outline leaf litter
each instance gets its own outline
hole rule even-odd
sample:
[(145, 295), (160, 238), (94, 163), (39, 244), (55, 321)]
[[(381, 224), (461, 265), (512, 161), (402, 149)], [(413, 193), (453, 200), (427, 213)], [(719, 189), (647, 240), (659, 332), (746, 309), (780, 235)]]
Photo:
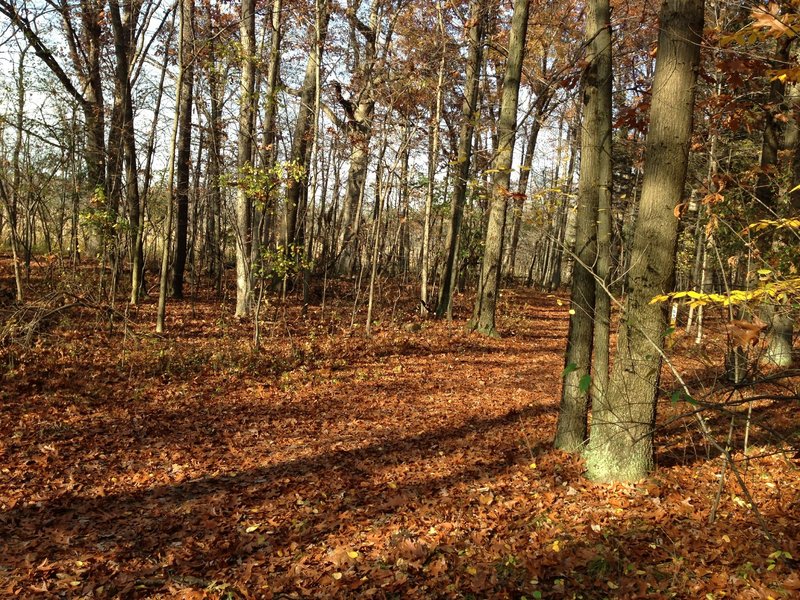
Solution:
[[(154, 306), (149, 302), (130, 315), (133, 335), (100, 325), (79, 312), (56, 323), (29, 348), (4, 349), (7, 367), (0, 398), (0, 596), (56, 598), (663, 598), (789, 598), (800, 588), (793, 557), (800, 556), (800, 479), (797, 462), (763, 443), (742, 473), (780, 548), (768, 543), (735, 481), (729, 476), (722, 489), (715, 523), (707, 524), (722, 469), (690, 422), (670, 420), (682, 407), (663, 398), (656, 473), (640, 484), (596, 485), (582, 478), (582, 461), (552, 449), (568, 321), (565, 298), (519, 289), (503, 292), (500, 341), (466, 334), (459, 323), (425, 321), (419, 329), (401, 326), (413, 319), (413, 303), (381, 318), (371, 339), (350, 328), (346, 290), (325, 316), (314, 306), (305, 320), (292, 306), (267, 329), (259, 354), (251, 352), (252, 329), (226, 315), (213, 297), (171, 304), (168, 336), (150, 335)], [(766, 418), (796, 426), (796, 406), (764, 403)], [(688, 348), (676, 347), (675, 365), (702, 378), (701, 366)], [(465, 317), (467, 301), (459, 297), (459, 316)]]

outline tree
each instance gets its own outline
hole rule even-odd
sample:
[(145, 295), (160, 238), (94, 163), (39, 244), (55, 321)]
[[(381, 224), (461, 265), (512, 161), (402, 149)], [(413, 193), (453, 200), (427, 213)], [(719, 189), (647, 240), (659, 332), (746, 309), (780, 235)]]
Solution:
[(138, 21), (138, 3), (129, 0), (123, 4), (122, 11), (118, 0), (110, 0), (109, 4), (114, 42), (115, 61), (114, 117), (112, 121), (113, 136), (117, 136), (121, 155), (118, 159), (124, 160), (125, 168), (125, 195), (128, 209), (131, 238), (131, 287), (130, 304), (137, 304), (140, 296), (143, 292), (143, 271), (144, 265), (142, 219), (140, 202), (136, 146), (134, 130), (134, 116), (130, 68), (135, 49), (134, 36)]
[(659, 39), (645, 156), (642, 192), (633, 243), (630, 273), (630, 290), (621, 319), (618, 347), (607, 393), (592, 405), (592, 425), (586, 454), (588, 476), (594, 480), (613, 481), (637, 480), (645, 476), (653, 466), (653, 427), (666, 321), (665, 306), (650, 302), (654, 297), (671, 289), (678, 224), (674, 209), (681, 201), (686, 175), (704, 11), (704, 0), (665, 0), (661, 8)]
[(179, 105), (177, 109), (179, 116), (175, 168), (176, 179), (175, 186), (176, 218), (176, 244), (173, 268), (172, 296), (179, 299), (183, 297), (183, 287), (188, 245), (189, 201), (189, 187), (193, 94), (195, 63), (194, 40), (194, 0), (180, 0), (181, 25), (180, 30), (180, 51), (181, 89), (179, 95)]
[[(368, 22), (362, 21), (358, 14), (360, 1), (356, 3), (350, 0), (348, 4), (347, 15), (351, 30), (351, 41), (355, 42), (356, 33), (364, 39), (363, 55), (357, 50), (354, 56), (355, 72), (354, 80), (359, 84), (357, 93), (346, 99), (338, 82), (334, 84), (337, 100), (345, 112), (345, 120), (339, 125), (346, 130), (351, 144), (347, 185), (342, 212), (337, 271), (341, 274), (350, 274), (355, 264), (357, 231), (360, 225), (359, 204), (363, 197), (369, 159), (369, 149), (372, 137), (372, 123), (375, 107), (375, 89), (382, 77), (382, 67), (378, 49), (382, 13), (380, 2), (372, 2)], [(384, 37), (386, 45), (391, 39), (391, 28)]]
[(451, 315), (452, 307), (452, 299), (455, 283), (455, 268), (460, 232), (468, 186), (472, 153), (474, 128), (479, 117), (478, 99), (483, 50), (482, 46), (485, 32), (486, 7), (482, 0), (470, 0), (469, 38), (469, 47), (466, 68), (466, 76), (458, 141), (457, 166), (453, 190), (451, 197), (451, 213), (445, 241), (445, 256), (438, 302), (435, 315), (440, 318)]
[(255, 92), (255, 0), (244, 0), (241, 5), (240, 35), (241, 41), (241, 72), (240, 83), (238, 145), (237, 163), (239, 182), (236, 194), (236, 275), (237, 289), (235, 313), (237, 317), (247, 317), (250, 312), (250, 259), (252, 239), (252, 225), (251, 220), (252, 202), (247, 182), (252, 173), (254, 121), (257, 99)]
[(498, 336), (495, 326), (496, 307), (501, 275), (503, 242), (508, 198), (513, 195), (510, 191), (510, 178), (516, 129), (516, 121), (519, 91), (528, 22), (529, 0), (515, 0), (508, 49), (508, 56), (504, 75), (502, 97), (498, 127), (498, 145), (492, 164), (491, 200), (488, 225), (486, 231), (483, 259), (471, 327), (477, 332), (491, 336)]
[[(608, 265), (607, 256), (603, 265), (605, 272), (596, 274), (602, 280), (596, 285), (593, 269), (598, 266), (598, 209), (602, 203), (604, 213), (604, 242), (608, 251), (610, 229), (611, 157), (611, 39), (609, 4), (607, 0), (593, 0), (589, 5), (586, 28), (587, 64), (583, 84), (583, 127), (581, 135), (581, 166), (579, 178), (578, 206), (576, 222), (575, 265), (573, 274), (570, 319), (562, 394), (555, 443), (555, 447), (571, 452), (580, 452), (586, 439), (589, 384), (590, 372), (595, 335), (595, 305), (598, 294), (606, 295), (602, 287), (607, 276)], [(604, 309), (597, 316), (604, 329), (598, 336), (605, 339), (605, 367), (598, 365), (600, 372), (607, 368), (608, 320), (609, 305), (606, 298), (603, 302)], [(596, 364), (604, 360), (600, 352)]]
[(320, 48), (320, 54), (314, 46), (308, 58), (303, 81), (299, 94), (299, 105), (289, 157), (289, 162), (294, 165), (300, 174), (297, 179), (291, 178), (287, 185), (285, 232), (286, 253), (294, 252), (293, 247), (298, 253), (304, 244), (303, 233), (305, 226), (305, 204), (307, 200), (311, 155), (312, 137), (315, 133), (315, 101), (317, 94), (317, 78), (318, 62), (321, 58), (321, 46), (325, 41), (329, 16), (327, 0), (319, 2), (319, 17), (320, 31), (314, 33)]

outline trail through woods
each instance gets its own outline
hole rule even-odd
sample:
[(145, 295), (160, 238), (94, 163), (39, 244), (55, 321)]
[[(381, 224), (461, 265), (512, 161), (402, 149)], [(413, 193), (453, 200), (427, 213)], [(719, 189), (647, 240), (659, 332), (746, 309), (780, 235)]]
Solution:
[[(251, 326), (233, 319), (230, 306), (210, 297), (171, 304), (167, 336), (152, 335), (153, 301), (129, 315), (129, 329), (85, 304), (57, 312), (41, 326), (28, 347), (6, 344), (3, 348), (6, 369), (0, 396), (0, 597), (57, 598), (369, 598), (610, 598), (792, 597), (800, 588), (797, 570), (766, 541), (734, 480), (727, 479), (714, 525), (707, 524), (721, 466), (690, 419), (660, 428), (655, 476), (637, 485), (596, 485), (584, 480), (580, 462), (552, 449), (568, 317), (565, 299), (522, 289), (504, 292), (499, 310), (500, 341), (464, 333), (463, 323), (424, 322), (419, 332), (402, 325), (415, 320), (412, 300), (390, 309), (396, 290), (389, 290), (372, 339), (348, 327), (352, 297), (331, 287), (326, 317), (314, 306), (304, 321), (296, 308), (269, 308), (261, 354), (250, 353)], [(770, 454), (739, 467), (783, 552), (800, 558), (800, 477), (797, 460), (777, 453), (754, 428), (750, 441), (754, 454)], [(796, 406), (765, 402), (752, 411), (775, 427), (796, 427)], [(713, 369), (677, 346), (678, 366), (697, 380)], [(660, 412), (663, 421), (688, 407), (664, 399)], [(709, 415), (711, 425), (726, 433), (729, 419)], [(465, 318), (470, 299), (460, 297), (457, 313)]]

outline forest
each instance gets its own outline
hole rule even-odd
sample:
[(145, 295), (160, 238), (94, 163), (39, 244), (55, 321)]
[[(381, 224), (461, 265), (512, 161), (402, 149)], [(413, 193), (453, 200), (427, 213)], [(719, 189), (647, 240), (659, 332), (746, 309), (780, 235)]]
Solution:
[(0, 0), (0, 596), (12, 598), (701, 598), (788, 599), (800, 593), (800, 350), (795, 330), (800, 293), (800, 0)]

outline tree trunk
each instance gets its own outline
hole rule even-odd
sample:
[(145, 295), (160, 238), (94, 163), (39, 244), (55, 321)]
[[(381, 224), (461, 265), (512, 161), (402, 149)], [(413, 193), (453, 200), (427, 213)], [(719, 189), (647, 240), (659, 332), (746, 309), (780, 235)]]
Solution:
[[(346, 129), (351, 142), (350, 161), (347, 188), (342, 213), (337, 270), (339, 274), (351, 275), (355, 265), (357, 237), (361, 217), (358, 208), (363, 197), (372, 135), (372, 121), (375, 107), (374, 88), (379, 79), (383, 77), (381, 60), (377, 54), (377, 46), (381, 25), (380, 3), (374, 2), (372, 6), (368, 24), (361, 21), (354, 6), (350, 3), (346, 13), (351, 26), (351, 38), (356, 48), (356, 30), (364, 39), (363, 58), (355, 51), (354, 58), (356, 65), (356, 79), (362, 82), (355, 104), (352, 99), (345, 99), (342, 93), (340, 84), (336, 84), (337, 98), (346, 115)], [(391, 28), (381, 36), (387, 44), (391, 38)]]
[(593, 107), (595, 111), (592, 126), (595, 130), (593, 137), (598, 146), (593, 151), (593, 156), (597, 162), (597, 193), (598, 201), (597, 224), (597, 258), (595, 270), (595, 296), (592, 367), (591, 372), (591, 402), (601, 402), (606, 393), (608, 384), (610, 326), (611, 312), (611, 293), (609, 289), (611, 265), (611, 196), (613, 188), (612, 181), (612, 47), (609, 0), (596, 0), (596, 19), (598, 30), (596, 38), (597, 50), (597, 101)]
[(531, 129), (528, 133), (528, 138), (518, 184), (517, 193), (514, 199), (512, 215), (511, 235), (509, 243), (509, 250), (505, 264), (505, 276), (514, 278), (515, 271), (517, 250), (519, 242), (524, 204), (527, 196), (527, 190), (535, 152), (542, 121), (549, 105), (552, 95), (545, 87), (541, 86), (537, 93), (534, 112), (532, 116)]
[(451, 199), (451, 214), (445, 244), (445, 255), (438, 303), (435, 315), (440, 318), (450, 314), (455, 277), (458, 242), (463, 215), (471, 164), (474, 128), (479, 115), (478, 97), (480, 84), (480, 73), (482, 62), (482, 50), (485, 26), (486, 10), (483, 0), (470, 0), (470, 11), (469, 50), (466, 67), (466, 76), (464, 100), (462, 107), (462, 118), (459, 135), (457, 162), (458, 166)]
[(240, 36), (241, 50), (241, 74), (240, 85), (237, 162), (239, 183), (236, 195), (236, 274), (237, 290), (235, 316), (241, 318), (249, 316), (251, 284), (250, 277), (250, 261), (252, 238), (251, 215), (252, 203), (249, 180), (252, 175), (253, 121), (257, 99), (254, 93), (255, 75), (255, 0), (243, 0), (241, 7)]
[(630, 289), (620, 327), (618, 349), (606, 397), (593, 406), (591, 434), (586, 452), (588, 477), (602, 481), (631, 481), (645, 477), (653, 465), (653, 428), (666, 318), (665, 305), (650, 303), (654, 296), (671, 291), (678, 224), (673, 208), (681, 201), (687, 168), (697, 68), (699, 63), (704, 11), (704, 0), (666, 0), (661, 9), (659, 39), (644, 165), (644, 175), (639, 215), (634, 235), (630, 272)]
[(605, 121), (606, 91), (610, 85), (610, 33), (608, 3), (604, 0), (594, 0), (589, 3), (585, 36), (588, 45), (583, 98), (583, 128), (581, 134), (581, 161), (576, 224), (575, 264), (573, 273), (570, 318), (563, 385), (555, 443), (555, 447), (571, 452), (581, 452), (586, 439), (589, 386), (594, 336), (596, 285), (592, 269), (596, 267), (598, 210), (601, 189), (605, 186), (604, 194), (610, 193), (605, 165), (606, 125)]
[(179, 299), (183, 297), (183, 289), (188, 243), (189, 190), (191, 138), (194, 68), (195, 55), (193, 46), (194, 42), (194, 0), (181, 0), (180, 5), (181, 19), (180, 56), (182, 76), (181, 80), (180, 103), (178, 110), (180, 117), (177, 140), (175, 172), (176, 172), (175, 192), (176, 208), (176, 239), (175, 258), (173, 267), (172, 296)]
[(482, 265), (471, 328), (482, 334), (497, 337), (495, 322), (497, 300), (499, 293), (507, 202), (511, 194), (509, 189), (516, 127), (519, 91), (528, 22), (529, 0), (515, 0), (509, 39), (508, 54), (503, 82), (503, 89), (497, 133), (498, 139), (492, 167), (491, 202)]
[[(271, 32), (270, 49), (264, 103), (264, 109), (261, 158), (261, 167), (270, 173), (275, 164), (277, 156), (275, 126), (278, 102), (281, 49), (281, 44), (283, 35), (282, 26), (282, 0), (273, 0), (271, 16)], [(264, 191), (266, 196), (262, 208), (262, 222), (259, 228), (259, 243), (263, 246), (268, 246), (273, 233), (275, 194), (269, 189)]]
[[(312, 137), (315, 126), (315, 109), (317, 89), (317, 62), (321, 57), (313, 46), (308, 58), (303, 82), (300, 92), (299, 105), (289, 158), (290, 162), (299, 167), (299, 174), (296, 180), (288, 181), (286, 195), (285, 238), (287, 256), (301, 257), (301, 248), (292, 248), (302, 245), (302, 231), (305, 226), (305, 211), (303, 205), (308, 193)], [(325, 12), (320, 17), (319, 43), (323, 44), (326, 36), (329, 14), (327, 2), (320, 2), (320, 9)]]
[[(432, 208), (434, 198), (435, 182), (439, 157), (440, 124), (442, 116), (443, 88), (446, 53), (446, 49), (443, 42), (438, 72), (437, 85), (432, 120), (430, 127), (430, 139), (428, 161), (428, 182), (424, 214), (422, 244), (420, 260), (421, 264), (420, 315), (427, 316), (430, 311), (428, 285), (430, 270), (430, 237)], [(437, 4), (437, 11), (440, 35), (444, 41), (445, 37), (441, 6)]]
[[(169, 148), (169, 158), (166, 183), (167, 189), (167, 211), (162, 234), (162, 250), (159, 283), (159, 295), (157, 309), (156, 333), (163, 333), (165, 328), (166, 306), (168, 291), (169, 267), (169, 259), (171, 251), (172, 225), (176, 192), (175, 180), (176, 162), (179, 156), (178, 149), (178, 140), (183, 123), (183, 116), (180, 110), (186, 106), (185, 99), (181, 96), (187, 91), (183, 79), (187, 74), (184, 67), (188, 62), (187, 55), (190, 49), (182, 43), (187, 38), (184, 29), (191, 26), (191, 20), (184, 19), (184, 12), (182, 8), (181, 14), (179, 38), (180, 42), (180, 53), (178, 61), (179, 68), (176, 84), (176, 109), (174, 113), (173, 125)], [(182, 0), (182, 4), (189, 3), (193, 0)], [(188, 91), (191, 97), (191, 85)], [(191, 103), (187, 109), (191, 111)]]
[(121, 143), (120, 148), (123, 152), (125, 172), (125, 196), (128, 209), (130, 237), (131, 273), (131, 285), (130, 304), (136, 304), (143, 292), (142, 270), (143, 264), (142, 230), (136, 147), (134, 129), (133, 103), (131, 90), (130, 65), (134, 50), (133, 32), (136, 28), (138, 20), (138, 3), (129, 0), (124, 3), (122, 12), (118, 0), (110, 0), (109, 5), (113, 32), (116, 64), (115, 71), (115, 106), (119, 111), (116, 133)]
[[(779, 78), (774, 78), (770, 85), (769, 103), (766, 112), (759, 173), (756, 188), (756, 203), (754, 207), (752, 220), (759, 218), (773, 218), (779, 210), (776, 200), (776, 187), (775, 178), (777, 174), (778, 156), (782, 134), (781, 118), (785, 115), (787, 107), (785, 101), (786, 83)], [(761, 318), (769, 324), (770, 336), (767, 350), (762, 358), (764, 362), (787, 368), (792, 362), (792, 355), (791, 351), (793, 323), (785, 308), (768, 299), (762, 309)], [(790, 63), (790, 51), (792, 38), (777, 40), (778, 47), (773, 65), (775, 69), (787, 68)], [(762, 258), (770, 253), (769, 236), (763, 236), (758, 240)]]

